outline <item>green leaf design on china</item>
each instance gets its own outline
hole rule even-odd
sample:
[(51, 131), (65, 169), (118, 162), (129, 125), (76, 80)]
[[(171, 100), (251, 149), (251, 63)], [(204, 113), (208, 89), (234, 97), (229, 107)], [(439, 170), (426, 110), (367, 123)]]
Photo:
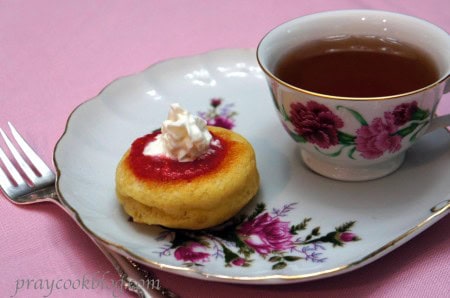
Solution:
[(364, 126), (368, 126), (368, 123), (360, 113), (353, 109), (343, 106), (339, 105), (338, 107), (337, 105), (337, 110), (342, 109), (344, 109), (350, 112), (359, 123)]
[(296, 134), (291, 131), (288, 131), (288, 132), (293, 139), (297, 142), (302, 143), (307, 143), (307, 141), (303, 136)]

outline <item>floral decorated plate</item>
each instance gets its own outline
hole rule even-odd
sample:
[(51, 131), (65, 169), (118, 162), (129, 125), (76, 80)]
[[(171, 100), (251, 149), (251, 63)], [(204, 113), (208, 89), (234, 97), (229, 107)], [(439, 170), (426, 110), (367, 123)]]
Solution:
[[(170, 60), (154, 65), (140, 73), (120, 79), (110, 84), (96, 97), (82, 104), (71, 114), (65, 131), (55, 149), (54, 159), (58, 172), (57, 189), (67, 207), (71, 209), (82, 227), (117, 251), (147, 265), (194, 278), (241, 283), (271, 284), (303, 281), (326, 277), (350, 271), (374, 261), (424, 230), (448, 213), (450, 194), (450, 134), (442, 129), (423, 137), (408, 151), (405, 162), (400, 169), (391, 175), (374, 181), (352, 183), (335, 181), (311, 172), (303, 164), (296, 144), (286, 133), (278, 120), (265, 79), (256, 62), (254, 50), (235, 49), (215, 51), (196, 56)], [(208, 123), (232, 129), (246, 137), (255, 148), (261, 180), (260, 192), (241, 213), (228, 222), (217, 228), (192, 232), (133, 223), (123, 211), (116, 198), (114, 179), (117, 163), (133, 140), (158, 128), (167, 115), (169, 103), (178, 102), (192, 112), (206, 119)]]

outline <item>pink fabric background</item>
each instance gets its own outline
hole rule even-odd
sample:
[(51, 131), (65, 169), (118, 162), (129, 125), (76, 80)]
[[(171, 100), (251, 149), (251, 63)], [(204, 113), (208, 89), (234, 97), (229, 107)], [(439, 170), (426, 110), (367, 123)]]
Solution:
[[(107, 84), (118, 77), (137, 72), (158, 61), (174, 57), (201, 53), (220, 48), (254, 48), (266, 31), (285, 21), (303, 15), (330, 9), (364, 8), (389, 10), (413, 15), (430, 21), (450, 32), (450, 4), (449, 0), (387, 1), (351, 0), (338, 1), (280, 0), (174, 1), (65, 0), (15, 1), (0, 0), (0, 127), (6, 128), (8, 119), (13, 123), (48, 164), (52, 164), (53, 147), (63, 131), (68, 115), (77, 105), (94, 96)], [(318, 281), (280, 286), (250, 286), (198, 281), (159, 271), (156, 272), (162, 283), (185, 297), (450, 297), (450, 220), (448, 216), (422, 234), (381, 259), (354, 272)], [(0, 197), (0, 297), (14, 296), (17, 279), (74, 279), (103, 275), (110, 279), (117, 279), (114, 270), (85, 234), (58, 207), (48, 204), (20, 207), (12, 204)], [(111, 289), (83, 290), (53, 290), (50, 297), (112, 297)], [(14, 297), (42, 297), (49, 294), (48, 290), (30, 289), (21, 291)], [(450, 95), (442, 100), (440, 112), (450, 112)], [(133, 297), (126, 293), (116, 292), (121, 297)]]

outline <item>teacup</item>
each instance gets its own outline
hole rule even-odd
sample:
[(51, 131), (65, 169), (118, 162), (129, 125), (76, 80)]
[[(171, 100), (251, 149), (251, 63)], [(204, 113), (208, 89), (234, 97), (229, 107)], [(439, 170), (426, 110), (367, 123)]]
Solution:
[[(277, 113), (285, 130), (300, 146), (301, 155), (305, 164), (315, 172), (334, 179), (349, 181), (361, 181), (379, 178), (391, 173), (400, 167), (405, 157), (405, 152), (421, 136), (437, 127), (450, 126), (450, 115), (434, 117), (436, 108), (443, 94), (450, 91), (450, 39), (448, 34), (439, 27), (418, 18), (390, 12), (369, 10), (344, 10), (325, 12), (301, 17), (280, 25), (265, 35), (258, 46), (257, 53), (258, 63), (265, 73), (271, 90)], [(279, 78), (274, 73), (278, 61), (293, 48), (313, 40), (346, 35), (376, 36), (407, 43), (418, 47), (429, 55), (437, 70), (439, 78), (432, 83), (422, 88), (404, 93), (375, 97), (346, 97), (329, 94), (322, 94), (290, 85)]]

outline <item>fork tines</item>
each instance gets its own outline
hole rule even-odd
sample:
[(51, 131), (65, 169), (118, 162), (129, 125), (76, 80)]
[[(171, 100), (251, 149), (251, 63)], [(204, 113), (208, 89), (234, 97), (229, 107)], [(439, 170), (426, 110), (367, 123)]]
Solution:
[(0, 185), (7, 194), (15, 190), (16, 192), (29, 190), (29, 188), (37, 185), (41, 186), (53, 184), (54, 182), (54, 174), (26, 142), (10, 122), (8, 122), (9, 127), (14, 140), (20, 149), (20, 152), (7, 135), (4, 130), (0, 128), (0, 133), (14, 160), (10, 159), (3, 149), (0, 146), (0, 159), (3, 163), (4, 169), (0, 168)]

